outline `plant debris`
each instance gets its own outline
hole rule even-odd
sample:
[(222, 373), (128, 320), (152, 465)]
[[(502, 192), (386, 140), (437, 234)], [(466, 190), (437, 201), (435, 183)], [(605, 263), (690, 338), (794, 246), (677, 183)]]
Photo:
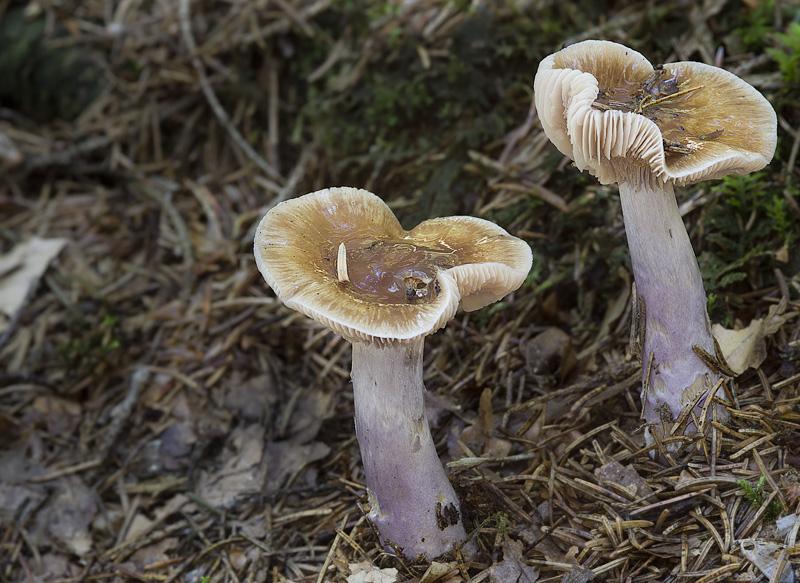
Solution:
[[(0, 100), (0, 582), (224, 582), (470, 581), (791, 582), (799, 576), (800, 485), (800, 86), (797, 82), (798, 8), (795, 1), (635, 2), (511, 2), (275, 0), (271, 2), (54, 2), (0, 1), (0, 57), (3, 82)], [(279, 200), (337, 184), (382, 191), (405, 225), (437, 215), (466, 214), (488, 218), (532, 245), (535, 266), (522, 288), (495, 306), (457, 318), (427, 341), (424, 367), (434, 439), (460, 497), (476, 553), (409, 565), (384, 552), (365, 515), (366, 491), (353, 430), (349, 343), (278, 302), (259, 277), (252, 254), (254, 225)], [(730, 69), (764, 92), (778, 113), (780, 140), (773, 164), (760, 174), (698, 185), (679, 193), (681, 208), (706, 281), (712, 319), (730, 331), (718, 333), (721, 353), (736, 375), (717, 386), (714, 399), (731, 413), (724, 423), (710, 406), (692, 434), (682, 435), (680, 418), (669, 435), (645, 447), (639, 416), (641, 365), (628, 341), (637, 315), (617, 193), (578, 173), (544, 136), (530, 99), (538, 61), (566, 43), (602, 37), (627, 44), (663, 63), (694, 59)]]

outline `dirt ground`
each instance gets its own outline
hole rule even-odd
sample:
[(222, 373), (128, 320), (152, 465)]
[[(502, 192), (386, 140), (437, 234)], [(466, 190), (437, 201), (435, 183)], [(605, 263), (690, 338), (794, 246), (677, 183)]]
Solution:
[[(800, 576), (800, 163), (800, 1), (639, 2), (276, 0), (0, 0), (0, 582), (455, 582), (791, 582)], [(338, 184), (367, 188), (384, 198), (406, 227), (431, 217), (464, 214), (490, 219), (530, 244), (535, 265), (523, 286), (495, 306), (457, 316), (426, 342), (424, 369), (434, 440), (460, 498), (478, 552), (414, 564), (384, 552), (365, 515), (366, 491), (354, 429), (349, 343), (279, 302), (255, 267), (252, 236), (260, 218), (279, 201)], [(730, 421), (705, 423), (706, 432), (676, 437), (677, 453), (654, 457), (645, 445), (640, 414), (641, 365), (630, 349), (632, 277), (617, 189), (578, 171), (545, 137), (532, 101), (533, 76), (542, 57), (588, 37), (625, 43), (658, 64), (692, 59), (725, 67), (762, 91), (778, 113), (778, 147), (773, 162), (758, 174), (677, 189), (681, 211), (701, 266), (713, 322), (731, 331), (722, 348), (740, 363), (740, 374), (724, 383)]]

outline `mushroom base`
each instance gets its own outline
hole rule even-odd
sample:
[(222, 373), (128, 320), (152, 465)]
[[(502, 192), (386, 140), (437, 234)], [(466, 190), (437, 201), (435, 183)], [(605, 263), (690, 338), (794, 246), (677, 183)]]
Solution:
[(353, 344), (352, 374), (354, 391), (356, 432), (362, 456), (370, 507), (368, 516), (379, 532), (383, 543), (387, 549), (411, 559), (422, 556), (432, 559), (450, 550), (466, 538), (459, 501), (444, 471), (431, 436), (424, 405), (424, 386), (422, 382), (423, 338), (385, 347), (359, 342)]
[[(697, 352), (715, 355), (715, 346), (707, 313), (707, 302), (699, 267), (678, 208), (671, 183), (658, 187), (652, 185), (652, 177), (640, 177), (635, 169), (629, 172), (636, 180), (621, 181), (619, 187), (623, 213), (636, 287), (637, 312), (633, 317), (639, 328), (632, 333), (632, 345), (639, 345), (643, 367), (642, 407), (644, 419), (650, 426), (646, 433), (648, 443), (654, 442), (653, 431), (660, 437), (689, 434), (695, 429), (691, 416), (686, 417), (689, 421), (681, 431), (671, 432), (672, 425), (686, 406), (696, 402), (694, 414), (699, 420), (707, 392), (721, 376), (719, 372), (711, 369)], [(713, 419), (721, 419), (725, 414), (723, 407), (717, 407)]]

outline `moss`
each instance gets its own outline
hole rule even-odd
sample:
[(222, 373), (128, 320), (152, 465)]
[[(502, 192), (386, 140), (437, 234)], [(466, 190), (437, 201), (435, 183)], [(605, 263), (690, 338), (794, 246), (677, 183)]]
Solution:
[(62, 364), (77, 378), (86, 374), (97, 374), (115, 365), (121, 357), (121, 349), (126, 343), (123, 336), (122, 325), (118, 316), (113, 315), (105, 305), (101, 310), (90, 315), (88, 311), (84, 313), (76, 313), (67, 323), (66, 335), (60, 336), (61, 342), (56, 346), (57, 354), (62, 358)]
[[(333, 38), (341, 38), (342, 30), (348, 31), (348, 55), (321, 77), (305, 87), (309, 101), (294, 132), (298, 139), (307, 132), (341, 156), (334, 182), (362, 185), (371, 182), (378, 193), (422, 194), (419, 206), (412, 210), (415, 219), (425, 218), (432, 213), (464, 212), (469, 209), (458, 201), (478, 190), (480, 177), (466, 176), (457, 165), (467, 162), (466, 152), (497, 140), (523, 120), (531, 98), (530, 88), (536, 65), (557, 39), (541, 33), (543, 23), (557, 19), (546, 14), (562, 7), (551, 7), (534, 16), (509, 9), (501, 12), (470, 11), (467, 3), (456, 4), (463, 18), (448, 37), (439, 41), (423, 37), (419, 31), (399, 18), (376, 39), (373, 29), (370, 43), (360, 36), (368, 32), (368, 22), (344, 10), (330, 12), (324, 20), (325, 33), (313, 39), (298, 39), (298, 54), (304, 62), (294, 65), (312, 71), (324, 61)], [(382, 13), (389, 9), (385, 4), (345, 2), (351, 12), (361, 8)], [(347, 77), (358, 74), (358, 82), (347, 87)], [(389, 172), (400, 165), (406, 165), (401, 173)]]
[(0, 99), (6, 107), (14, 108), (39, 121), (48, 121), (53, 119), (74, 120), (100, 94), (105, 84), (103, 72), (82, 49), (74, 47), (53, 48), (49, 43), (51, 39), (45, 32), (45, 18), (26, 19), (23, 9), (13, 9), (0, 20)]
[[(737, 484), (742, 488), (744, 496), (753, 506), (761, 507), (766, 500), (767, 496), (763, 490), (763, 486), (766, 479), (762, 474), (754, 488), (747, 480), (741, 479), (736, 480)], [(762, 515), (764, 522), (768, 524), (773, 522), (780, 517), (783, 511), (783, 507), (780, 498), (773, 498), (768, 507), (764, 510)]]
[(776, 33), (774, 36), (777, 42), (777, 48), (767, 48), (766, 51), (776, 62), (781, 73), (784, 92), (796, 89), (800, 89), (800, 22), (790, 22), (785, 33)]
[(708, 207), (703, 218), (705, 229), (698, 247), (703, 250), (698, 257), (704, 284), (710, 299), (709, 310), (711, 319), (729, 325), (733, 323), (735, 310), (741, 302), (739, 294), (776, 284), (773, 270), (781, 266), (780, 250), (792, 248), (795, 243), (796, 222), (781, 191), (783, 187), (770, 178), (766, 171), (748, 175), (726, 177), (711, 187), (711, 192), (717, 194), (715, 202)]

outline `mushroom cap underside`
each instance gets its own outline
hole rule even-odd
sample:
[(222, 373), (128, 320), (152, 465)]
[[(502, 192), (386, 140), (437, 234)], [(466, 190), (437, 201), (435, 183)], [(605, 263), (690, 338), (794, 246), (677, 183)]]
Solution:
[(772, 160), (777, 140), (777, 117), (771, 105), (755, 88), (728, 71), (697, 62), (672, 63), (654, 68), (641, 54), (620, 44), (606, 41), (585, 41), (570, 46), (544, 59), (540, 64), (534, 83), (536, 108), (545, 133), (561, 152), (572, 158), (579, 169), (587, 169), (604, 184), (626, 179), (619, 173), (629, 171), (629, 160), (644, 167), (659, 181), (670, 181), (682, 185), (732, 174), (745, 174), (762, 168)]
[(341, 187), (325, 189), (281, 203), (264, 216), (256, 231), (254, 248), (257, 266), (267, 282), (284, 304), (318, 321), (350, 340), (393, 342), (420, 337), (438, 330), (454, 315), (460, 302), (465, 310), (476, 310), (503, 297), (520, 286), (531, 268), (532, 256), (528, 245), (489, 221), (465, 216), (426, 220), (410, 231), (405, 231), (387, 205), (377, 196), (365, 190)]

